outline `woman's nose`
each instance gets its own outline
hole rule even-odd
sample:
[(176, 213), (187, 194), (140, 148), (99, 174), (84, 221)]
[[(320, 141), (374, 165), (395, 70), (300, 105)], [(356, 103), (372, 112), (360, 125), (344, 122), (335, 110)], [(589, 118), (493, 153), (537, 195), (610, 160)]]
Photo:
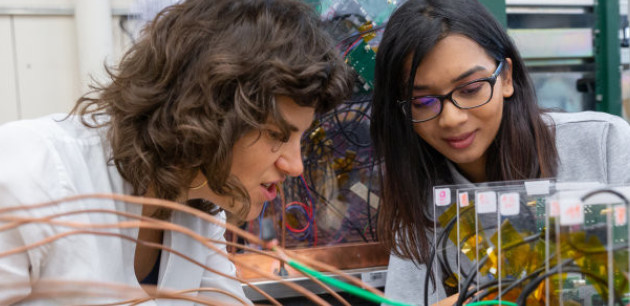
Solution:
[(281, 148), (282, 154), (278, 158), (276, 162), (276, 166), (284, 173), (290, 176), (298, 176), (302, 174), (304, 169), (301, 151), (301, 143), (299, 140), (292, 142), (287, 143)]
[(443, 104), (443, 108), (438, 120), (440, 127), (446, 128), (455, 127), (461, 124), (466, 121), (468, 116), (467, 111), (459, 108), (450, 99), (446, 99)]

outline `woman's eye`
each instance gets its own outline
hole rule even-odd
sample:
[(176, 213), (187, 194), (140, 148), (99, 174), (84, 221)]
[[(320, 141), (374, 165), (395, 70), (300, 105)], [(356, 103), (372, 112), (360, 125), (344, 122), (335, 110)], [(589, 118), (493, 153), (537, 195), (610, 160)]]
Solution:
[(477, 93), (481, 88), (482, 87), (482, 83), (478, 82), (470, 84), (469, 84), (459, 89), (458, 91), (460, 95), (473, 95)]
[(284, 143), (288, 142), (289, 138), (288, 136), (283, 134), (283, 133), (276, 131), (270, 131), (272, 130), (268, 131), (269, 136), (273, 139)]
[(416, 108), (424, 108), (433, 107), (437, 102), (439, 105), (439, 99), (435, 97), (425, 96), (427, 97), (418, 97), (413, 99), (412, 102), (413, 100), (412, 106)]

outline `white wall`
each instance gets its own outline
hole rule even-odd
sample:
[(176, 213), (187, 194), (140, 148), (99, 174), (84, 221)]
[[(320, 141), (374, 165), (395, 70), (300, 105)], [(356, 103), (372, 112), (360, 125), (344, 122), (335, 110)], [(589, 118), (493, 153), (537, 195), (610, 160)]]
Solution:
[[(0, 124), (12, 120), (33, 118), (52, 113), (69, 111), (85, 89), (82, 79), (89, 76), (80, 75), (80, 55), (76, 21), (74, 17), (74, 6), (77, 0), (0, 0)], [(132, 0), (110, 0), (112, 9), (111, 25), (112, 41), (112, 49), (110, 63), (115, 63), (123, 52), (130, 44), (130, 39), (119, 27), (120, 14), (128, 14)]]
[(19, 94), (20, 118), (31, 118), (58, 111), (68, 111), (71, 107), (72, 101), (79, 96), (77, 60), (77, 45), (74, 33), (75, 26), (71, 17), (48, 16), (23, 16), (19, 17), (13, 17), (15, 41), (15, 62), (17, 67), (16, 78), (18, 82), (17, 90)]
[(0, 100), (0, 123), (15, 119), (19, 117), (19, 105), (16, 86), (16, 81), (14, 63), (14, 46), (12, 36), (12, 21), (10, 17), (4, 16), (0, 16)]

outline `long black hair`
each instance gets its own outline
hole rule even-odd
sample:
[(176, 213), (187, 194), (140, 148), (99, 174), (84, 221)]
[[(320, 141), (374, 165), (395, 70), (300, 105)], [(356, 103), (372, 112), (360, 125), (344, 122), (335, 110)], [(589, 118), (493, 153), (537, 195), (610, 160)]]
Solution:
[[(431, 204), (431, 190), (434, 185), (452, 183), (452, 177), (446, 165), (446, 158), (425, 142), (414, 131), (412, 122), (402, 111), (397, 102), (411, 97), (413, 82), (417, 68), (425, 56), (442, 39), (451, 34), (464, 35), (479, 44), (489, 56), (498, 62), (506, 58), (511, 58), (514, 94), (504, 101), (503, 118), (497, 135), (487, 151), (487, 160), (494, 161), (486, 164), (486, 176), (489, 181), (523, 179), (555, 176), (557, 167), (554, 131), (547, 127), (542, 117), (542, 110), (538, 107), (534, 89), (519, 52), (503, 28), (477, 0), (409, 0), (394, 12), (389, 21), (378, 50), (376, 61), (375, 80), (371, 125), (371, 133), (378, 160), (384, 163), (380, 173), (383, 190), (383, 200), (378, 219), (379, 239), (396, 255), (413, 260), (417, 263), (427, 263), (431, 246), (426, 236), (433, 226), (427, 211)], [(404, 67), (411, 59), (411, 69)]]

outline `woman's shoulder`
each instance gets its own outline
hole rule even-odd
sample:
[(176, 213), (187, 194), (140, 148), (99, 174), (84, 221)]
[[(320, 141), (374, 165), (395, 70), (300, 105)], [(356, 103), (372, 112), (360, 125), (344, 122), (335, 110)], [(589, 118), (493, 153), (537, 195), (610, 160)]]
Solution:
[(57, 173), (58, 165), (54, 153), (50, 148), (50, 143), (47, 139), (46, 134), (51, 132), (51, 127), (44, 118), (11, 122), (0, 126), (0, 170), (0, 195), (1, 205), (15, 205), (21, 203), (31, 203), (42, 202), (61, 195), (56, 193), (61, 188), (54, 188), (61, 181), (56, 177), (51, 179), (49, 173)]
[(5, 157), (14, 157), (14, 159), (4, 160), (15, 163), (19, 161), (25, 161), (57, 155), (61, 157), (66, 156), (65, 151), (76, 151), (75, 148), (79, 148), (88, 144), (95, 145), (100, 145), (102, 141), (104, 134), (97, 129), (92, 129), (84, 125), (74, 117), (69, 117), (64, 114), (53, 114), (41, 118), (15, 121), (0, 125), (0, 146)]
[(563, 113), (559, 112), (547, 113), (546, 121), (549, 126), (555, 128), (556, 142), (560, 144), (568, 142), (572, 143), (591, 142), (594, 140), (606, 141), (608, 137), (629, 137), (630, 133), (630, 126), (626, 120), (620, 117), (607, 113), (591, 111), (586, 111), (582, 112)]
[(34, 119), (20, 120), (8, 122), (0, 125), (0, 136), (6, 137), (11, 136), (15, 136), (15, 138), (22, 136), (33, 136), (39, 134), (48, 130), (48, 121), (52, 120), (50, 116)]
[(556, 126), (561, 126), (565, 125), (572, 126), (576, 126), (597, 123), (623, 127), (628, 126), (628, 122), (622, 118), (618, 116), (602, 112), (592, 111), (585, 111), (581, 112), (550, 112), (545, 114), (552, 120), (547, 120), (548, 124), (552, 124)]
[(558, 179), (563, 180), (586, 180), (602, 182), (625, 182), (627, 178), (622, 178), (616, 172), (627, 172), (628, 158), (628, 147), (630, 147), (630, 126), (626, 120), (617, 116), (600, 112), (587, 111), (574, 113), (548, 113), (553, 122), (552, 126), (555, 126), (556, 146), (560, 160)]
[(45, 189), (51, 198), (59, 198), (65, 196), (67, 192), (78, 189), (71, 183), (81, 179), (76, 178), (84, 173), (83, 178), (97, 165), (106, 165), (105, 161), (96, 162), (86, 165), (90, 161), (107, 154), (104, 149), (101, 134), (97, 129), (91, 129), (83, 125), (77, 120), (64, 114), (56, 114), (40, 118), (10, 122), (0, 126), (0, 196), (11, 193), (15, 196), (23, 196), (33, 200), (45, 201), (49, 197), (31, 197), (29, 190)]
[(15, 164), (23, 161), (26, 164), (32, 164), (33, 160), (46, 155), (50, 143), (49, 139), (55, 134), (57, 130), (52, 122), (54, 122), (53, 117), (49, 116), (41, 118), (15, 121), (0, 125), (0, 145), (2, 149), (0, 153), (2, 163)]
[(625, 144), (630, 142), (630, 125), (627, 120), (618, 116), (602, 112), (588, 111), (583, 112), (569, 113), (550, 113), (555, 123), (556, 129), (560, 136), (570, 137), (575, 136), (572, 141), (588, 140), (590, 136), (595, 136), (602, 142), (616, 142), (620, 141)]
[(91, 128), (83, 124), (78, 116), (69, 116), (66, 114), (52, 114), (40, 118), (19, 120), (10, 122), (0, 125), (0, 137), (3, 137), (2, 142), (3, 145), (8, 141), (12, 139), (20, 140), (20, 143), (25, 143), (32, 139), (37, 140), (62, 141), (67, 142), (71, 140), (84, 141), (94, 138), (101, 137), (103, 129)]

